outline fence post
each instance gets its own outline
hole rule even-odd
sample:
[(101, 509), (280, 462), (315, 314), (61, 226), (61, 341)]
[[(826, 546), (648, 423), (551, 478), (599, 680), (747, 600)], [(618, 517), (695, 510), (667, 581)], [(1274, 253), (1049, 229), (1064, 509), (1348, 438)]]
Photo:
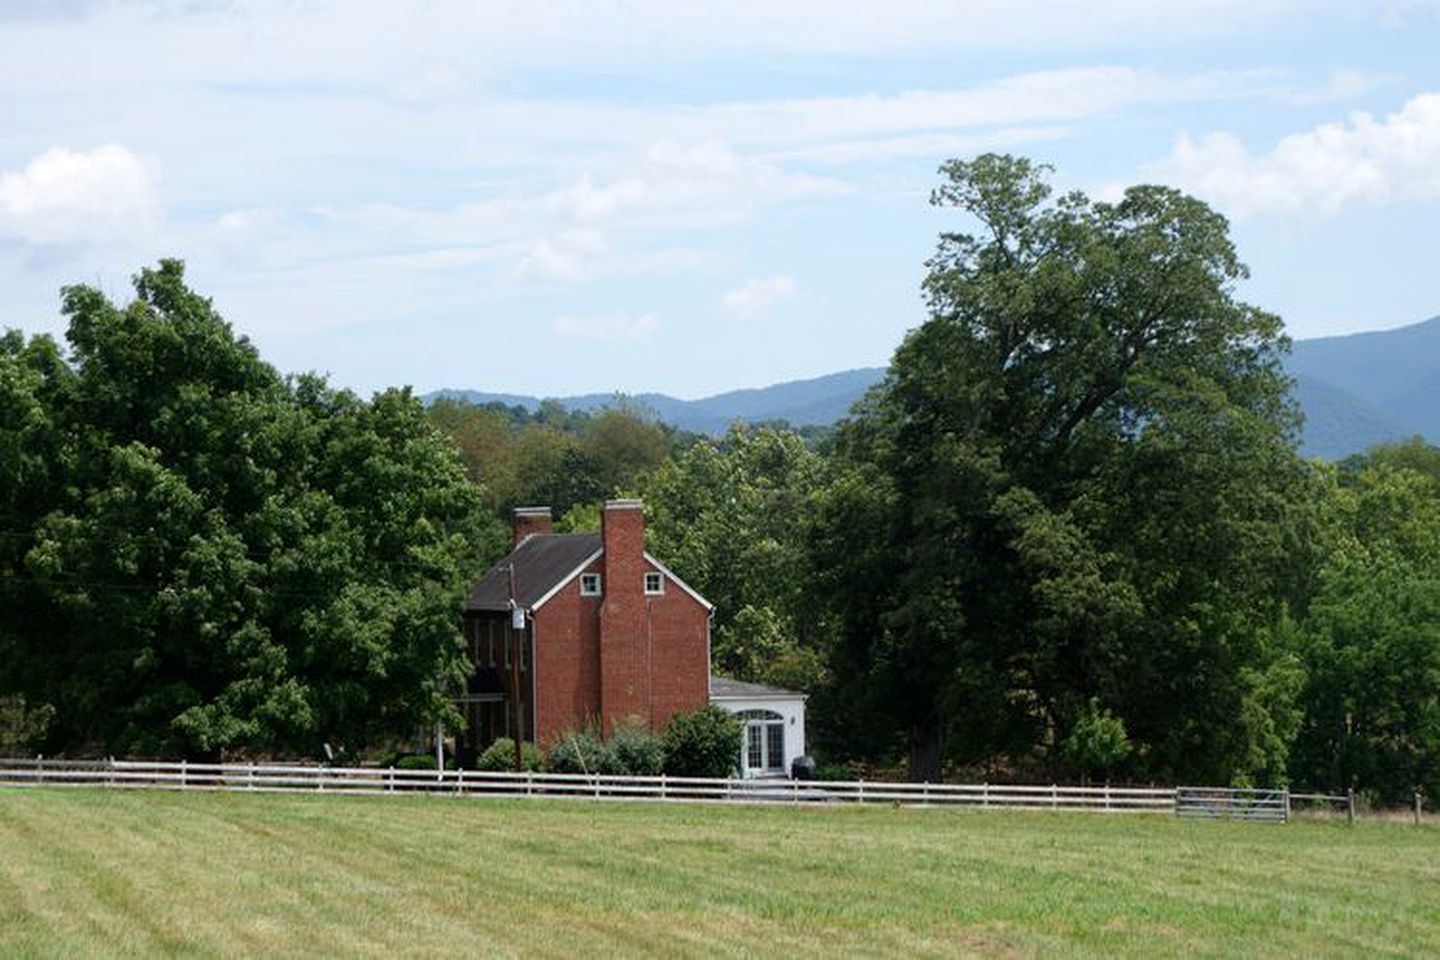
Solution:
[(1291, 819), (1291, 798), (1289, 789), (1286, 787), (1283, 792), (1283, 822), (1288, 823)]
[(660, 776), (660, 799), (665, 800), (667, 795), (666, 782), (666, 776), (663, 771)]
[(982, 784), (982, 808), (988, 808), (989, 804), (989, 787), (988, 780)]
[(247, 778), (247, 789), (251, 791), (255, 790), (255, 784), (254, 780), (255, 776), (255, 763), (253, 760), (248, 763)]
[(181, 787), (182, 791), (187, 788), (188, 784), (187, 759), (182, 759), (180, 764), (181, 768)]
[(1422, 808), (1422, 798), (1420, 790), (1414, 790), (1414, 822), (1416, 826), (1421, 826)]
[(1103, 795), (1104, 799), (1104, 809), (1108, 811), (1111, 809), (1110, 796), (1110, 785), (1107, 780), (1104, 786), (1104, 791)]
[(394, 792), (394, 768), (393, 765), (387, 768), (387, 792)]
[(1347, 790), (1347, 822), (1353, 825), (1355, 817), (1355, 795), (1353, 787)]
[(860, 778), (858, 782), (858, 802), (863, 805), (864, 802), (864, 779)]
[(1051, 787), (1052, 793), (1052, 809), (1058, 809), (1058, 788), (1056, 784), (1052, 783)]
[(922, 785), (922, 805), (929, 806), (929, 781), (925, 781)]

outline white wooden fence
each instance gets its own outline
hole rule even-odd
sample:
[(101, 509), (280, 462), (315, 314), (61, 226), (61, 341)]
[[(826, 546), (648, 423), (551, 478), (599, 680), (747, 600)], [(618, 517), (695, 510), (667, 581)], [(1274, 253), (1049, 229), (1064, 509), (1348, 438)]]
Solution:
[(113, 760), (77, 761), (32, 759), (0, 759), (0, 786), (103, 787), (107, 788), (382, 795), (421, 793), (478, 797), (564, 797), (622, 801), (707, 802), (769, 804), (844, 804), (867, 803), (1007, 809), (1035, 809), (1173, 813), (1176, 794), (1173, 789), (975, 784), (964, 785), (853, 781), (753, 780), (436, 770), (267, 764), (215, 764)]

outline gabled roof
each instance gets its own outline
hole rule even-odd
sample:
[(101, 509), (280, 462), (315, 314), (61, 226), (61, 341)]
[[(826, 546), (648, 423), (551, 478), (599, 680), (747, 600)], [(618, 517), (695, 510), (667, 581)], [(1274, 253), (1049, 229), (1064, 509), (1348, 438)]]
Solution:
[[(508, 611), (510, 607), (510, 566), (514, 567), (514, 598), (518, 607), (532, 610), (541, 606), (563, 586), (603, 555), (601, 534), (596, 533), (580, 534), (538, 534), (528, 536), (505, 557), (492, 567), (472, 589), (465, 604), (467, 611)], [(713, 610), (713, 605), (650, 554), (644, 551), (644, 559), (707, 610)]]
[(597, 533), (580, 534), (538, 534), (527, 537), (496, 565), (473, 587), (464, 608), (473, 611), (507, 611), (510, 607), (509, 567), (513, 564), (515, 597), (518, 606), (528, 609), (532, 608), (557, 586), (567, 581), (597, 557), (601, 550), (601, 536)]
[(805, 695), (798, 692), (763, 684), (745, 682), (711, 675), (710, 682), (710, 698), (727, 699), (785, 699), (794, 698), (805, 699)]

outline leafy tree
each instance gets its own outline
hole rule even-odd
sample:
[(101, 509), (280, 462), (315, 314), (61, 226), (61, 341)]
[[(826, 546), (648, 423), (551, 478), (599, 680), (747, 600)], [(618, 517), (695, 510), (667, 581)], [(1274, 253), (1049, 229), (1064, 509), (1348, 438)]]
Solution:
[(0, 464), (24, 490), (46, 488), (31, 500), (6, 500), (3, 611), (0, 617), (0, 689), (52, 710), (50, 747), (203, 756), (244, 749), (311, 752), (323, 741), (353, 746), (450, 713), (445, 690), (463, 674), (464, 652), (455, 611), (476, 565), (483, 501), (444, 438), (428, 426), (421, 405), (405, 391), (385, 391), (367, 402), (311, 376), (283, 379), (198, 295), (186, 287), (179, 261), (164, 261), (136, 276), (137, 299), (121, 308), (85, 285), (63, 291), (71, 356), (64, 362), (49, 342), (8, 336), (0, 353), (0, 388), (13, 396), (0, 419)]
[[(1114, 204), (1071, 193), (1052, 202), (1045, 168), (1014, 157), (988, 155), (946, 164), (932, 202), (964, 212), (978, 232), (944, 232), (924, 285), (932, 316), (901, 343), (886, 379), (836, 437), (837, 462), (814, 553), (841, 637), (833, 664), (858, 716), (904, 744), (913, 776), (934, 779), (945, 759), (967, 762), (1048, 757), (1094, 696), (1118, 709), (1147, 773), (1225, 780), (1251, 777), (1259, 729), (1235, 720), (1264, 705), (1257, 687), (1281, 654), (1269, 630), (1305, 579), (1293, 543), (1311, 480), (1292, 448), (1297, 418), (1280, 364), (1287, 345), (1278, 318), (1235, 300), (1232, 286), (1245, 275), (1222, 217), (1197, 200), (1161, 186), (1132, 187)], [(1265, 756), (1260, 766), (1283, 770), (1283, 758)]]
[(650, 411), (620, 394), (611, 405), (594, 413), (567, 410), (558, 401), (546, 400), (532, 413), (519, 406), (508, 407), (496, 403), (476, 405), (444, 397), (435, 400), (427, 412), (430, 421), (451, 438), (473, 479), (489, 492), (491, 509), (502, 519), (513, 506), (547, 505), (560, 517), (577, 508), (595, 506), (602, 500), (632, 486), (641, 474), (661, 466), (673, 451), (694, 441), (693, 436), (658, 422)]
[(647, 528), (652, 548), (682, 577), (716, 605), (712, 658), (716, 669), (742, 679), (791, 684), (810, 690), (822, 683), (823, 669), (818, 652), (823, 639), (807, 615), (809, 558), (807, 539), (823, 462), (797, 435), (765, 428), (751, 429), (736, 425), (719, 444), (701, 440), (638, 484), (647, 504)]
[(641, 473), (657, 468), (667, 459), (670, 447), (667, 432), (651, 415), (629, 404), (602, 410), (591, 417), (581, 433), (582, 447), (596, 469), (596, 482), (609, 495), (632, 485)]
[(1298, 782), (1324, 789), (1358, 788), (1383, 801), (1404, 801), (1417, 786), (1433, 797), (1440, 796), (1440, 480), (1407, 466), (1393, 467), (1383, 457), (1334, 490), (1327, 504), (1328, 518), (1335, 534), (1317, 593), (1305, 620), (1294, 629), (1295, 641), (1307, 669), (1301, 703), (1305, 713), (1290, 766)]

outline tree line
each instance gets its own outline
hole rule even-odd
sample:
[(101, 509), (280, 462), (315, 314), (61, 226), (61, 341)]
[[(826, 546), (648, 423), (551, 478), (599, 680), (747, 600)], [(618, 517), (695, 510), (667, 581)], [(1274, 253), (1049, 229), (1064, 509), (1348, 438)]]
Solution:
[(1048, 169), (1017, 157), (988, 155), (946, 164), (931, 201), (954, 216), (927, 266), (927, 315), (899, 344), (886, 377), (835, 430), (803, 436), (780, 425), (736, 426), (719, 439), (678, 432), (628, 401), (594, 414), (438, 401), (425, 408), (404, 390), (363, 400), (311, 377), (281, 378), (185, 284), (177, 262), (140, 274), (135, 303), (119, 308), (84, 286), (65, 291), (69, 354), (44, 337), (0, 340), (0, 604), (0, 688), (9, 728), (40, 744), (186, 753), (311, 747), (322, 738), (356, 743), (446, 714), (443, 691), (463, 669), (454, 611), (465, 582), (504, 551), (511, 506), (550, 504), (563, 531), (596, 528), (601, 498), (629, 494), (646, 500), (651, 550), (716, 604), (712, 655), (718, 672), (808, 692), (813, 746), (828, 760), (907, 765), (910, 776), (1071, 777), (1356, 788), (1388, 801), (1440, 784), (1440, 452), (1417, 439), (1327, 465), (1296, 454), (1299, 414), (1281, 363), (1289, 345), (1279, 318), (1237, 297), (1245, 272), (1221, 215), (1174, 189), (1139, 185), (1111, 203), (1051, 191)]

